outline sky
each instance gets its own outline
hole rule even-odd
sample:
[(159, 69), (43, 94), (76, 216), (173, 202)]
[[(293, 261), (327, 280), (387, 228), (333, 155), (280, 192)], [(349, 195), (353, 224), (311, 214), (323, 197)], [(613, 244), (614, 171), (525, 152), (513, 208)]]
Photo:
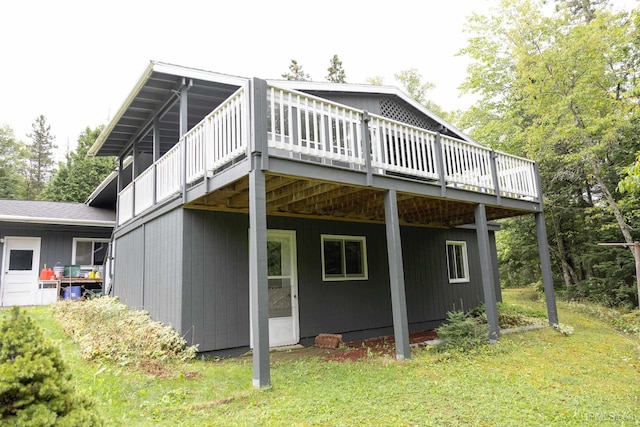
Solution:
[[(320, 1), (284, 0), (148, 0), (75, 1), (71, 0), (1, 0), (0, 6), (0, 125), (10, 125), (19, 140), (28, 142), (32, 124), (40, 114), (45, 116), (61, 153), (74, 148), (79, 135), (85, 128), (107, 123), (121, 105), (151, 60), (245, 77), (280, 78), (294, 58), (315, 81), (324, 81), (331, 56), (335, 54), (341, 59), (348, 83), (364, 83), (368, 77), (382, 76), (384, 84), (397, 85), (393, 76), (401, 70), (416, 68), (425, 81), (436, 84), (427, 97), (446, 110), (469, 108), (473, 101), (472, 95), (461, 96), (458, 88), (466, 76), (467, 59), (458, 55), (470, 35), (463, 30), (471, 13), (487, 14), (498, 0), (324, 0)], [(636, 0), (617, 0), (616, 3), (636, 4)]]

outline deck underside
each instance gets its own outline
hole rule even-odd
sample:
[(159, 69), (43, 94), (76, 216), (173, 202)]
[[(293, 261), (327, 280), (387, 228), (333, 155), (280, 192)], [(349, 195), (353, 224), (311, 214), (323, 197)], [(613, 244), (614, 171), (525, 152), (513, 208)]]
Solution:
[[(266, 182), (266, 200), (267, 214), (277, 216), (291, 216), (361, 222), (384, 223), (385, 219), (384, 206), (384, 190), (322, 180), (267, 173)], [(398, 213), (402, 225), (438, 227), (447, 228), (474, 223), (474, 203), (402, 192), (398, 192)], [(246, 176), (213, 192), (185, 204), (185, 208), (244, 213), (249, 213), (249, 180)], [(522, 215), (530, 212), (509, 208), (487, 206), (487, 220), (493, 220)]]

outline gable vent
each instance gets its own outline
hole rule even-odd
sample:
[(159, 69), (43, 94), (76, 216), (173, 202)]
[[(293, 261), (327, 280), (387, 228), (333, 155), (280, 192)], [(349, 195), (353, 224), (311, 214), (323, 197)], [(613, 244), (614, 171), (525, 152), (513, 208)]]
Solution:
[(394, 99), (388, 98), (383, 98), (380, 103), (381, 113), (382, 116), (387, 118), (409, 124), (421, 128), (432, 131), (437, 131), (439, 125), (434, 121), (424, 116), (411, 107), (403, 105)]

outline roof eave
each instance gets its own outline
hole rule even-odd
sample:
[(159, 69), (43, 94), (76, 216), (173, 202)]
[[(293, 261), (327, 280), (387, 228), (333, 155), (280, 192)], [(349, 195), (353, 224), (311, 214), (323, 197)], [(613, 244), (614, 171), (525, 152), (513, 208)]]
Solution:
[(80, 226), (113, 228), (115, 225), (115, 221), (95, 220), (84, 220), (76, 219), (56, 218), (34, 217), (25, 216), (7, 215), (0, 215), (0, 222), (13, 222), (26, 223), (39, 224), (62, 225), (71, 225)]

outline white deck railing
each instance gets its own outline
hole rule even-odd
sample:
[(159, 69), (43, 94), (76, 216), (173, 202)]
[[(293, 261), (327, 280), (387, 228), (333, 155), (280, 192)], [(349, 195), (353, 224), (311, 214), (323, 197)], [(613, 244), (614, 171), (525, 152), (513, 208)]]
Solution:
[(118, 200), (118, 226), (133, 218), (134, 214), (133, 210), (134, 206), (134, 184), (133, 182), (128, 185), (119, 193)]
[(267, 92), (268, 114), (268, 137), (269, 147), (283, 152), (296, 153), (306, 156), (310, 156), (329, 161), (336, 161), (360, 167), (365, 165), (365, 160), (363, 156), (360, 119), (361, 111), (337, 103), (270, 86)]
[(437, 180), (439, 176), (436, 158), (435, 134), (425, 130), (378, 116), (372, 115), (369, 127), (371, 140), (372, 166), (381, 170), (416, 176), (432, 180)]
[(212, 171), (220, 167), (247, 152), (248, 144), (248, 115), (244, 88), (241, 88), (182, 137), (173, 147), (151, 166), (142, 173), (119, 194), (119, 204), (118, 225), (121, 225), (155, 204), (160, 203), (181, 192), (185, 186), (191, 185), (205, 176), (206, 171)]
[(148, 208), (152, 206), (154, 201), (154, 188), (155, 180), (154, 167), (151, 167), (146, 170), (134, 181), (135, 187), (135, 195), (134, 199), (135, 205), (134, 214), (138, 215)]
[[(273, 86), (267, 86), (267, 135), (269, 154), (363, 171), (370, 167), (370, 173), (391, 175), (422, 180), (444, 186), (520, 199), (537, 200), (539, 195), (536, 185), (534, 161), (494, 151), (482, 146), (372, 114), (365, 128), (363, 124), (363, 111), (307, 94)], [(150, 207), (175, 195), (238, 158), (248, 154), (249, 119), (246, 89), (242, 87), (182, 137), (178, 143), (120, 193), (118, 223), (122, 224)], [(363, 136), (363, 128), (369, 133)]]
[(534, 199), (538, 198), (538, 192), (536, 186), (535, 175), (536, 173), (534, 163), (530, 160), (507, 154), (498, 152), (496, 160), (497, 168), (497, 172), (501, 194), (507, 197), (518, 198)]

